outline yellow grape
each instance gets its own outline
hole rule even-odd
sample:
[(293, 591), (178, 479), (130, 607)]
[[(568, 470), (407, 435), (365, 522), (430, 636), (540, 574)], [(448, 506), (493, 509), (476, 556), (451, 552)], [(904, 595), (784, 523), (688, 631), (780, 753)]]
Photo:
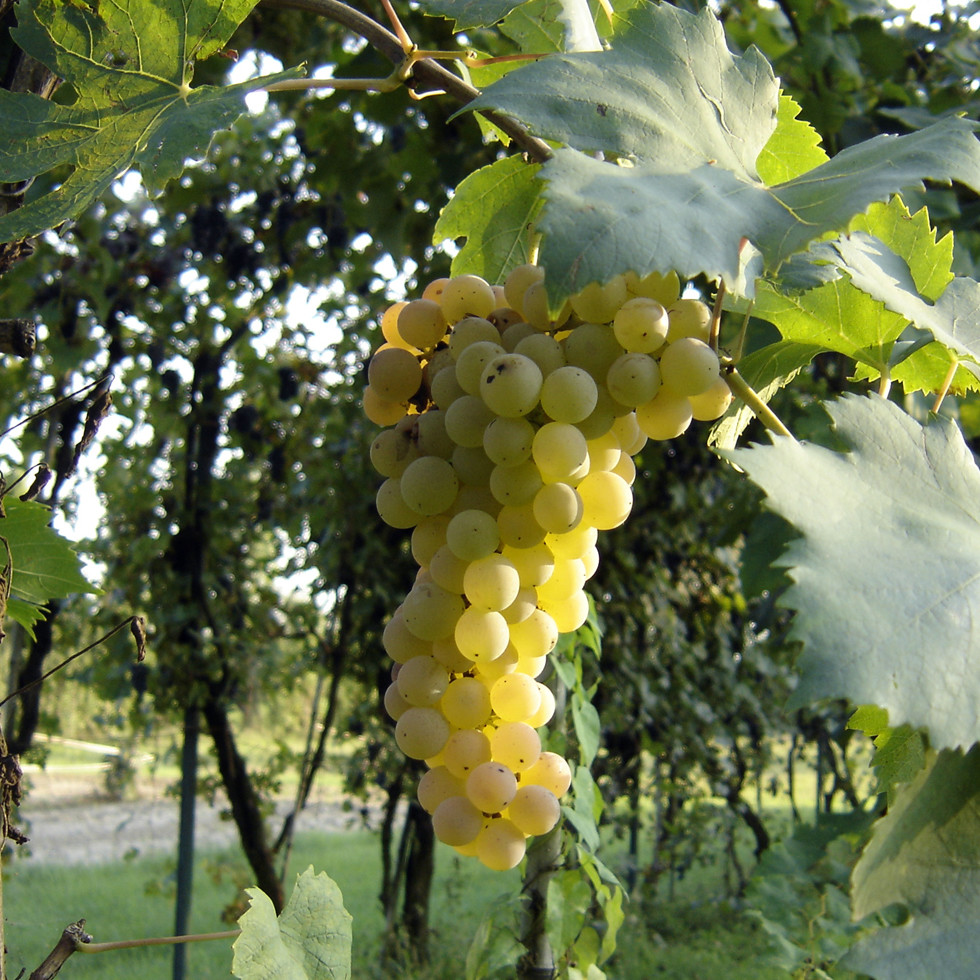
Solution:
[(435, 835), (441, 842), (454, 846), (464, 845), (476, 840), (483, 829), (485, 822), (483, 814), (464, 796), (455, 796), (442, 801), (432, 813), (432, 824)]
[(501, 818), (490, 821), (476, 838), (476, 856), (484, 865), (492, 870), (508, 870), (517, 866), (526, 854), (526, 844), (524, 834), (509, 819)]

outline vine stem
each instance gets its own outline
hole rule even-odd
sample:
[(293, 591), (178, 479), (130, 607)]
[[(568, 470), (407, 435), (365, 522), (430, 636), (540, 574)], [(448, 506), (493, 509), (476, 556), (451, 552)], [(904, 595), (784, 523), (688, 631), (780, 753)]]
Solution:
[(152, 937), (137, 939), (102, 942), (98, 943), (78, 942), (75, 947), (78, 952), (89, 953), (99, 953), (112, 950), (163, 945), (175, 945), (207, 941), (231, 939), (240, 935), (240, 929), (219, 932), (165, 937)]
[(951, 386), (957, 370), (959, 366), (959, 362), (957, 358), (953, 357), (949, 368), (942, 384), (938, 392), (934, 403), (931, 410), (933, 414), (938, 414), (942, 404)]
[[(362, 37), (386, 58), (398, 65), (405, 59), (405, 52), (397, 35), (361, 12), (338, 0), (261, 0), (261, 6), (268, 8), (300, 10), (330, 19)], [(412, 64), (412, 79), (448, 95), (464, 105), (480, 95), (479, 91), (435, 61), (425, 59)], [(481, 115), (503, 132), (535, 162), (543, 163), (552, 157), (552, 151), (545, 142), (530, 135), (523, 125), (511, 117), (488, 110), (481, 110)]]
[(762, 400), (756, 391), (747, 383), (734, 366), (729, 364), (723, 367), (723, 375), (733, 394), (744, 402), (770, 432), (795, 440), (792, 434), (775, 414)]

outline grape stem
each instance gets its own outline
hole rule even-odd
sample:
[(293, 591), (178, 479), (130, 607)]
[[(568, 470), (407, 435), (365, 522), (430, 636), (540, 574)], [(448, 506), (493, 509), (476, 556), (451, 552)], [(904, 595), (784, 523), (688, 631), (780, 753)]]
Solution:
[(949, 368), (942, 384), (937, 393), (936, 399), (931, 410), (933, 414), (938, 414), (942, 404), (952, 384), (953, 379), (959, 366), (958, 358), (953, 357)]
[(775, 414), (762, 400), (756, 391), (743, 378), (732, 363), (728, 362), (723, 365), (723, 377), (734, 395), (743, 401), (768, 430), (778, 435), (794, 439), (792, 434)]
[(159, 945), (173, 945), (207, 941), (231, 939), (240, 935), (241, 929), (235, 929), (226, 931), (203, 934), (186, 935), (166, 937), (149, 937), (145, 938), (94, 943), (81, 941), (77, 942), (75, 947), (76, 951), (86, 953), (98, 953), (113, 950)]
[(726, 291), (724, 281), (719, 282), (713, 308), (709, 331), (709, 345), (717, 354), (720, 329), (720, 323), (722, 311), (722, 306)]
[[(404, 83), (412, 92), (418, 83), (429, 88), (425, 94), (445, 94), (461, 103), (469, 103), (481, 92), (438, 63), (416, 49), (406, 76), (393, 84), (388, 81), (404, 69), (407, 53), (398, 35), (354, 8), (337, 0), (261, 0), (261, 5), (268, 8), (301, 10), (332, 20), (363, 38), (396, 66), (392, 74), (380, 82), (391, 85), (391, 90)], [(535, 162), (544, 163), (552, 156), (552, 151), (545, 142), (530, 135), (523, 125), (511, 117), (489, 110), (481, 110), (481, 115), (503, 132)], [(269, 90), (307, 90), (313, 88), (338, 88), (336, 83), (343, 80), (307, 79), (271, 84)], [(353, 79), (352, 91), (376, 91), (377, 80)], [(465, 59), (465, 53), (453, 53), (455, 59)]]

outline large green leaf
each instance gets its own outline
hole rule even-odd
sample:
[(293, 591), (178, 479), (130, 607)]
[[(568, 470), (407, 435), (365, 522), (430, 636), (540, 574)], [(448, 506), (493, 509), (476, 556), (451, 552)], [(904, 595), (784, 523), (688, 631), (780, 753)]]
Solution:
[[(67, 541), (50, 526), (51, 513), (49, 508), (36, 502), (25, 502), (9, 496), (2, 501), (7, 517), (0, 519), (0, 534), (9, 546), (13, 570), (10, 601), (5, 612), (30, 631), (35, 623), (44, 616), (43, 606), (50, 600), (78, 593), (96, 592), (81, 574), (80, 560)], [(6, 563), (6, 549), (0, 551), (0, 568)]]
[(649, 4), (627, 12), (608, 52), (555, 55), (508, 74), (468, 105), (468, 109), (498, 108), (525, 121), (540, 135), (582, 150), (610, 152), (630, 158), (659, 161), (664, 169), (684, 171), (707, 161), (750, 179), (756, 176), (755, 161), (776, 125), (778, 86), (770, 66), (756, 49), (736, 57), (728, 50), (720, 23), (706, 8), (696, 16), (667, 4)]
[[(541, 263), (558, 273), (549, 277), (549, 293), (555, 301), (597, 279), (603, 281), (631, 267), (640, 274), (674, 269), (684, 278), (704, 273), (724, 280), (730, 291), (751, 296), (753, 278), (765, 268), (774, 270), (816, 238), (845, 227), (856, 214), (925, 178), (959, 181), (980, 190), (980, 147), (969, 122), (949, 117), (926, 130), (900, 137), (881, 137), (848, 149), (808, 174), (770, 189), (711, 162), (681, 170), (678, 162), (640, 162), (632, 167), (620, 166), (572, 149), (560, 149), (540, 172), (546, 183), (546, 205), (536, 227), (545, 234), (541, 250)], [(761, 259), (746, 270), (746, 239), (760, 251)]]
[(182, 171), (186, 159), (203, 156), (216, 130), (229, 127), (245, 109), (244, 94), (275, 79), (299, 76), (298, 70), (226, 87), (190, 86), (195, 61), (218, 52), (257, 0), (132, 0), (126, 4), (102, 3), (96, 9), (68, 0), (20, 0), (14, 38), (22, 48), (65, 80), (75, 97), (69, 104), (58, 104), (30, 94), (0, 90), (0, 117), (4, 119), (5, 139), (0, 146), (0, 181), (20, 181), (67, 163), (74, 169), (56, 188), (0, 219), (0, 241), (20, 239), (53, 227), (81, 213), (124, 171), (138, 165), (148, 187), (158, 189)]
[(476, 27), (482, 27), (494, 25), (501, 20), (516, 7), (520, 6), (523, 0), (420, 0), (419, 6), (428, 13), (453, 20), (455, 31), (463, 31)]
[(351, 973), (352, 918), (344, 907), (339, 887), (324, 873), (314, 874), (312, 867), (297, 877), (296, 886), (278, 919), (271, 901), (259, 888), (249, 888), (250, 907), (240, 918), (241, 933), (234, 943), (232, 973), (241, 980), (349, 980)]
[(822, 698), (846, 697), (860, 704), (877, 704), (887, 709), (891, 724), (928, 728), (931, 744), (941, 748), (973, 745), (980, 733), (980, 473), (956, 425), (939, 418), (924, 428), (895, 405), (878, 397), (849, 396), (827, 405), (839, 438), (852, 449), (843, 453), (786, 439), (727, 454), (767, 493), (769, 506), (795, 526), (802, 536), (791, 544), (782, 559), (794, 583), (781, 599), (796, 611), (792, 636), (804, 644), (799, 663), (800, 682), (790, 701), (797, 707)]
[[(754, 278), (765, 269), (775, 270), (814, 240), (846, 227), (853, 217), (905, 187), (920, 185), (923, 179), (956, 180), (980, 189), (980, 149), (972, 122), (951, 116), (921, 131), (899, 137), (882, 136), (854, 146), (802, 174), (800, 170), (823, 158), (812, 132), (792, 117), (792, 106), (784, 102), (782, 122), (777, 128), (777, 84), (768, 65), (754, 49), (739, 57), (728, 51), (722, 29), (707, 7), (697, 16), (666, 4), (642, 6), (623, 15), (609, 51), (551, 56), (512, 72), (488, 88), (470, 107), (499, 109), (521, 119), (537, 134), (564, 144), (542, 168), (546, 203), (536, 227), (544, 236), (539, 259), (549, 269), (548, 288), (553, 306), (591, 281), (604, 281), (630, 268), (640, 274), (675, 269), (683, 278), (703, 274), (724, 280), (730, 292), (752, 296)], [(613, 155), (614, 160), (596, 158), (596, 153)]]
[[(980, 283), (964, 276), (953, 279), (934, 303), (928, 301), (929, 292), (917, 283), (905, 259), (886, 244), (872, 235), (851, 235), (833, 244), (841, 266), (848, 274), (852, 283), (894, 311), (902, 323), (910, 321), (933, 336), (937, 342), (916, 352), (894, 369), (893, 375), (911, 389), (936, 390), (942, 385), (954, 357), (965, 363), (961, 374), (956, 381), (956, 388), (977, 387), (980, 376)], [(972, 379), (963, 377), (967, 370), (973, 375)]]
[(852, 881), (853, 915), (860, 917), (882, 910), (894, 903), (904, 903), (910, 916), (904, 925), (881, 929), (859, 941), (842, 965), (882, 980), (975, 980), (980, 956), (980, 820), (980, 748), (975, 746), (967, 755), (947, 750), (936, 755), (913, 782), (900, 790), (887, 815), (875, 827), (873, 836), (855, 869)]
[(465, 178), (439, 217), (434, 230), (434, 241), (465, 238), (465, 243), (453, 259), (453, 274), (464, 271), (480, 275), (491, 282), (501, 282), (511, 269), (528, 261), (529, 229), (540, 207), (539, 188), (534, 178), (538, 168), (527, 164), (519, 157), (510, 157), (496, 161)]
[(776, 128), (757, 159), (756, 164), (760, 178), (767, 184), (772, 185), (790, 180), (828, 161), (828, 156), (821, 146), (819, 133), (807, 122), (798, 118), (800, 107), (789, 95), (780, 94)]

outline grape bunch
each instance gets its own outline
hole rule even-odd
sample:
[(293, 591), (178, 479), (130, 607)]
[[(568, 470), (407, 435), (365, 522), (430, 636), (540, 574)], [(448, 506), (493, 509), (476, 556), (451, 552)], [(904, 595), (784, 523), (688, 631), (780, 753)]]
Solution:
[(574, 295), (557, 318), (550, 317), (542, 268), (528, 264), (514, 269), (501, 287), (469, 274), (430, 282), (419, 299), (393, 304), (381, 318), (384, 343), (371, 358), (363, 403), (367, 418), (384, 428), (371, 445), (371, 461), (384, 480), (375, 498), (378, 513), (389, 526), (411, 530), (411, 550), (420, 568), (414, 584), (383, 630), (383, 644), (394, 665), (384, 700), (401, 751), (429, 767), (416, 790), (440, 840), (496, 870), (512, 868), (524, 857), (527, 837), (546, 833), (556, 825), (571, 776), (566, 760), (543, 749), (538, 731), (554, 715), (555, 695), (539, 678), (560, 634), (576, 631), (588, 617), (585, 583), (598, 568), (597, 533), (623, 524), (632, 508), (633, 458), (647, 441), (678, 437), (695, 418), (709, 420), (722, 414), (732, 398), (709, 340), (710, 310), (699, 300), (680, 298), (677, 275), (622, 276)]

